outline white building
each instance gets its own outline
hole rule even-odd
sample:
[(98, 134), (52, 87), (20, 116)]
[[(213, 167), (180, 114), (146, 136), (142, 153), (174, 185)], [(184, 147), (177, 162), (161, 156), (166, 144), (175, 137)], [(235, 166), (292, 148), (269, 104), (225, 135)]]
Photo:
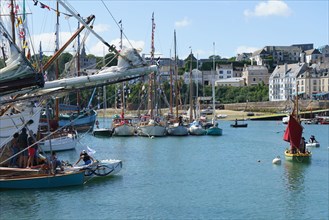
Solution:
[(269, 100), (272, 101), (283, 101), (291, 99), (296, 93), (296, 86), (297, 78), (300, 74), (305, 72), (307, 69), (307, 64), (303, 63), (296, 63), (294, 64), (288, 64), (280, 65), (276, 66), (276, 67), (270, 77), (269, 82)]
[(243, 87), (245, 84), (244, 79), (240, 77), (231, 77), (233, 78), (220, 79), (215, 82), (215, 86), (226, 86), (239, 87)]

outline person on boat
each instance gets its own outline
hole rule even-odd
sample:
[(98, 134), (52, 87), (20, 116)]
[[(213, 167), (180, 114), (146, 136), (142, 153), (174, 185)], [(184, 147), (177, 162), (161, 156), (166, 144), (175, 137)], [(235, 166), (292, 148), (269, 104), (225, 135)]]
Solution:
[(27, 164), (28, 150), (26, 149), (28, 146), (28, 136), (26, 128), (24, 128), (26, 127), (22, 128), (20, 135), (19, 133), (18, 141), (19, 151), (22, 151), (19, 158), (19, 167), (24, 168), (28, 165)]
[(96, 128), (99, 129), (99, 121), (97, 119), (95, 123), (96, 124)]
[(305, 153), (306, 151), (306, 146), (305, 139), (303, 136), (301, 139), (300, 147), (300, 151), (301, 153)]
[(53, 151), (51, 156), (50, 159), (51, 164), (52, 162), (52, 167), (55, 172), (56, 170), (56, 168), (60, 168), (62, 172), (64, 170), (64, 166), (63, 168), (61, 161), (57, 158), (57, 155), (55, 151)]
[(19, 147), (18, 142), (19, 133), (15, 133), (13, 136), (13, 140), (11, 141), (11, 145), (12, 157), (10, 162), (10, 166), (13, 167), (17, 167), (17, 162), (18, 156), (16, 155), (19, 151)]
[(76, 165), (82, 160), (84, 161), (84, 165), (87, 165), (92, 163), (96, 161), (84, 150), (80, 153), (80, 157), (79, 159), (74, 165), (74, 166)]
[(310, 140), (309, 138), (309, 143), (317, 143), (317, 142), (314, 135), (311, 135)]
[(238, 123), (237, 119), (235, 119), (235, 125), (239, 124)]
[(179, 123), (179, 126), (183, 126), (183, 117), (181, 116), (180, 115), (178, 119)]
[(34, 138), (36, 137), (31, 136), (29, 137), (28, 138), (28, 144), (30, 147), (28, 149), (28, 156), (27, 167), (25, 168), (29, 168), (33, 166), (34, 164), (34, 160), (36, 153), (38, 149), (38, 147), (36, 143), (35, 145), (35, 140)]

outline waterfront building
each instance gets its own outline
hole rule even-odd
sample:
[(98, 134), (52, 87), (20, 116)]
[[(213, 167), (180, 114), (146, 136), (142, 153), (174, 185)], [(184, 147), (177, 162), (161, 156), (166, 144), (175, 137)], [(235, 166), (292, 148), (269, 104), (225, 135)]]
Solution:
[(297, 78), (300, 74), (305, 72), (307, 69), (307, 64), (303, 63), (293, 63), (295, 64), (291, 64), (277, 65), (270, 77), (269, 80), (269, 101), (280, 101), (291, 100), (296, 93), (296, 86)]
[(258, 84), (263, 82), (266, 85), (270, 84), (269, 83), (269, 79), (270, 75), (268, 71), (268, 68), (264, 66), (255, 65), (247, 66), (245, 65), (244, 69), (243, 67), (242, 78), (244, 79), (245, 83), (247, 86), (258, 85)]

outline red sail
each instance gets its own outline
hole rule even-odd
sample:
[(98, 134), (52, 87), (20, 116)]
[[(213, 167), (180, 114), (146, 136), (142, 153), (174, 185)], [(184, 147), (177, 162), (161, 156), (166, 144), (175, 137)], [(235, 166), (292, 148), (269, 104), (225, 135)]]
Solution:
[(291, 148), (296, 147), (294, 148), (299, 148), (301, 140), (303, 128), (297, 120), (292, 116), (290, 116), (289, 119), (288, 125), (284, 134), (283, 139), (285, 141), (290, 142), (290, 144)]

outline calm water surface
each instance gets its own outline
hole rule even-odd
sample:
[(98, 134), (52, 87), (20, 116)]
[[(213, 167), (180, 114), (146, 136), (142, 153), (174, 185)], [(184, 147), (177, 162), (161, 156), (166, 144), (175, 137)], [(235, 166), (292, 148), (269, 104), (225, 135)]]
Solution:
[[(58, 152), (60, 159), (75, 162), (78, 158), (78, 152), (88, 146), (96, 150), (95, 157), (99, 159), (121, 159), (124, 167), (118, 175), (101, 179), (95, 179), (82, 186), (40, 190), (2, 190), (0, 198), (0, 219), (164, 219), (328, 219), (328, 164), (329, 142), (329, 125), (305, 125), (304, 134), (306, 140), (313, 133), (321, 144), (320, 148), (312, 149), (313, 155), (311, 164), (297, 164), (285, 161), (283, 152), (288, 145), (282, 139), (285, 126), (275, 121), (264, 122), (248, 121), (248, 128), (231, 128), (229, 121), (224, 121), (219, 123), (225, 134), (220, 137), (204, 136), (200, 137), (166, 137), (162, 138), (126, 137), (98, 138), (88, 134), (83, 137), (76, 151)], [(282, 165), (273, 165), (272, 161), (278, 154), (282, 159)]]

